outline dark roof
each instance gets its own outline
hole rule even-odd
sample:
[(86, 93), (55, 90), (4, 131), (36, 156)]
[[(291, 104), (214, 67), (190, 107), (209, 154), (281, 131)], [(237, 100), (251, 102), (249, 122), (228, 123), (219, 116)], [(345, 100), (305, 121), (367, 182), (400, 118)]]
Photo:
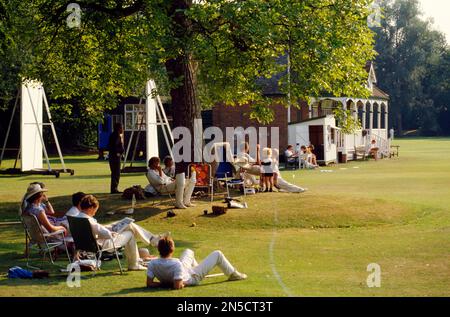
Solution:
[[(287, 74), (287, 70), (277, 74), (270, 78), (259, 78), (256, 83), (261, 86), (263, 94), (267, 96), (286, 95), (280, 89), (278, 84), (281, 78)], [(373, 93), (372, 97), (385, 99), (389, 99), (389, 95), (377, 87), (374, 86)], [(277, 61), (281, 65), (287, 65), (287, 55), (282, 55), (284, 56), (279, 57)], [(374, 62), (368, 61), (364, 67), (368, 74)], [(323, 92), (322, 97), (328, 97), (326, 96), (332, 97), (329, 93)]]
[(391, 99), (390, 98), (390, 96), (385, 92), (376, 86), (374, 84), (373, 88), (373, 92), (371, 97), (379, 98), (387, 100)]

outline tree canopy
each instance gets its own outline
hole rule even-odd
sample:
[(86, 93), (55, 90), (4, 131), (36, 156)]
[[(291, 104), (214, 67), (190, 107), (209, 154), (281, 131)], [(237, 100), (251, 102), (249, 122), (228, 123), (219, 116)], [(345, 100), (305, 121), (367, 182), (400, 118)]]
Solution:
[(279, 83), (281, 91), (289, 91), (293, 105), (299, 105), (298, 101), (327, 91), (337, 96), (346, 95), (366, 96), (368, 92), (365, 87), (367, 76), (363, 66), (374, 57), (373, 34), (367, 26), (367, 18), (371, 13), (370, 0), (221, 0), (115, 0), (105, 1), (85, 0), (75, 1), (82, 8), (80, 28), (69, 28), (67, 6), (73, 1), (51, 0), (37, 0), (30, 3), (16, 0), (8, 1), (0, 0), (0, 7), (5, 18), (0, 27), (0, 36), (10, 41), (2, 43), (1, 56), (14, 56), (18, 63), (2, 58), (2, 67), (17, 67), (9, 74), (18, 82), (23, 78), (33, 78), (43, 82), (52, 98), (64, 113), (70, 114), (78, 107), (81, 113), (97, 116), (106, 109), (115, 107), (118, 97), (141, 94), (146, 80), (152, 78), (156, 80), (162, 94), (171, 95), (175, 127), (182, 125), (192, 128), (192, 119), (200, 116), (200, 110), (218, 103), (230, 106), (252, 103), (252, 117), (264, 122), (270, 121), (274, 115), (257, 79), (267, 78), (284, 71), (286, 66), (278, 63), (278, 57), (289, 54), (291, 62), (291, 81), (283, 74)]
[(450, 118), (448, 109), (450, 104), (450, 97), (449, 93), (450, 85), (449, 49), (443, 34), (435, 30), (431, 20), (426, 20), (422, 18), (418, 0), (383, 0), (381, 4), (384, 14), (381, 27), (376, 29), (376, 49), (379, 54), (376, 61), (378, 76), (380, 80), (380, 86), (389, 93), (391, 98), (390, 106), (391, 119), (397, 130), (419, 129), (422, 134), (431, 134), (450, 133)]

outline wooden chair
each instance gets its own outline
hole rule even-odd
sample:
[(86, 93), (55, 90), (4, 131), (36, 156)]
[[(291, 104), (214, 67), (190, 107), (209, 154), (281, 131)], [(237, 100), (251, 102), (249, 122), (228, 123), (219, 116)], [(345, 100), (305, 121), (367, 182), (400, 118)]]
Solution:
[(354, 155), (354, 159), (356, 160), (360, 159), (365, 160), (368, 158), (368, 154), (365, 146), (363, 145), (359, 146), (355, 146)]
[(67, 256), (69, 263), (71, 263), (71, 261), (66, 242), (66, 239), (64, 235), (64, 231), (60, 230), (55, 232), (49, 233), (44, 232), (37, 218), (33, 215), (21, 215), (21, 221), (24, 227), (26, 234), (26, 245), (27, 267), (34, 269), (40, 269), (30, 265), (30, 249), (34, 249), (38, 250), (43, 256), (42, 260), (45, 261), (46, 254), (48, 253), (50, 260), (52, 264), (58, 266), (55, 262), (56, 258), (54, 260), (52, 253), (56, 252), (56, 249), (63, 246)]

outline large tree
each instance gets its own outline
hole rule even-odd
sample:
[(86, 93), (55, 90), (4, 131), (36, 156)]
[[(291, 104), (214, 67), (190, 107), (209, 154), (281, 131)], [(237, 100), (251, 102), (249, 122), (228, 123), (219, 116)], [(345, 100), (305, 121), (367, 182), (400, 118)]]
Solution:
[[(376, 61), (377, 69), (381, 87), (389, 93), (391, 98), (390, 120), (401, 134), (403, 130), (419, 129), (424, 133), (438, 133), (438, 114), (445, 105), (442, 90), (448, 84), (448, 67), (445, 72), (443, 67), (448, 66), (444, 58), (448, 53), (448, 49), (444, 35), (434, 29), (432, 21), (423, 19), (418, 0), (382, 0), (382, 6), (385, 15), (380, 28), (377, 28), (376, 49), (379, 54)], [(442, 74), (447, 72), (447, 76)], [(441, 100), (436, 99), (440, 96)]]
[(50, 0), (37, 0), (27, 4), (14, 0), (3, 3), (11, 13), (20, 6), (28, 13), (20, 15), (33, 32), (33, 37), (15, 33), (28, 47), (22, 51), (28, 62), (22, 65), (19, 76), (39, 79), (44, 83), (54, 99), (63, 98), (93, 114), (114, 106), (114, 98), (142, 92), (143, 83), (150, 78), (156, 79), (160, 89), (171, 97), (173, 113), (173, 127), (185, 126), (193, 131), (194, 119), (200, 118), (202, 108), (218, 103), (228, 106), (252, 103), (252, 116), (261, 121), (269, 121), (274, 117), (268, 101), (262, 94), (258, 79), (271, 76), (285, 70), (285, 65), (280, 65), (277, 58), (288, 53), (291, 61), (291, 80), (284, 76), (279, 81), (280, 89), (289, 92), (294, 106), (301, 99), (318, 95), (325, 90), (336, 95), (366, 95), (364, 63), (374, 57), (372, 33), (367, 26), (370, 0), (197, 0), (114, 0), (106, 1), (84, 0), (76, 1), (82, 9), (80, 28), (69, 28), (66, 23), (68, 18), (67, 5), (74, 1)]

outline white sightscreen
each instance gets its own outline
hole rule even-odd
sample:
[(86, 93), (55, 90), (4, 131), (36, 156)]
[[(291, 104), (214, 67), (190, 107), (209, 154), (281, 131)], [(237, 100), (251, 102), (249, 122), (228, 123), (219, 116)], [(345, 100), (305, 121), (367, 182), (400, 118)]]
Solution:
[(39, 133), (39, 129), (42, 134), (43, 110), (43, 92), (40, 84), (36, 82), (26, 82), (22, 85), (21, 98), (21, 171), (27, 171), (43, 167), (43, 149)]
[(150, 82), (147, 82), (146, 87), (146, 96), (147, 94), (146, 103), (146, 148), (146, 154), (147, 162), (152, 157), (159, 157), (158, 139), (157, 120), (157, 116), (156, 112), (157, 102), (156, 98), (152, 98), (152, 93), (151, 89)]

